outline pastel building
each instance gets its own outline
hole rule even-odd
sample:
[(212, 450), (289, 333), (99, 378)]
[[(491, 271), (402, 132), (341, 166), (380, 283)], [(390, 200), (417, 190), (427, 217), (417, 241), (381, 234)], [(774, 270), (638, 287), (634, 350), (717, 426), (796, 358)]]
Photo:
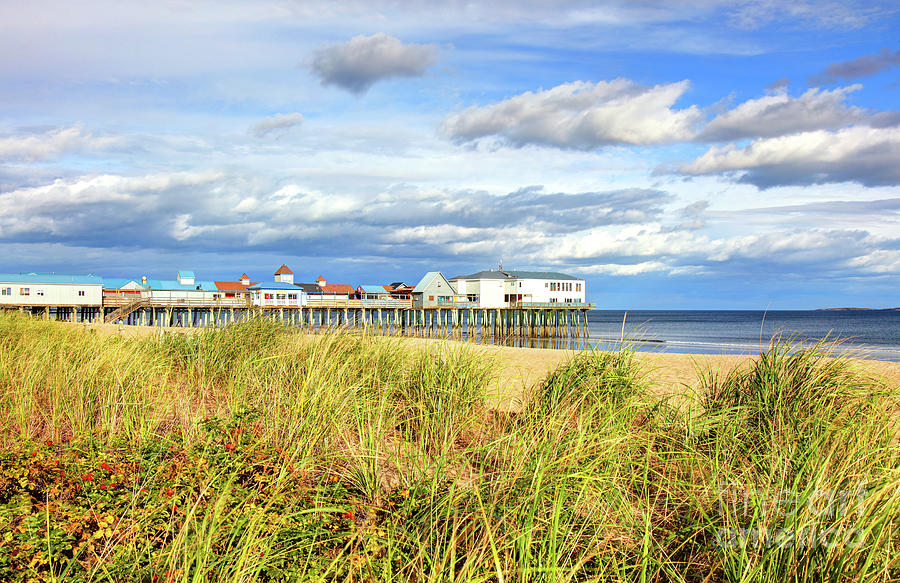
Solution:
[(103, 297), (103, 278), (92, 274), (73, 274), (33, 273), (0, 274), (0, 305), (15, 306), (59, 306), (98, 307), (102, 305)]
[(585, 303), (586, 297), (585, 280), (564, 273), (543, 271), (496, 270), (488, 270), (467, 275), (457, 276), (450, 279), (460, 295), (464, 295), (471, 301), (478, 302), (479, 307), (494, 308), (527, 306), (531, 304), (574, 304)]

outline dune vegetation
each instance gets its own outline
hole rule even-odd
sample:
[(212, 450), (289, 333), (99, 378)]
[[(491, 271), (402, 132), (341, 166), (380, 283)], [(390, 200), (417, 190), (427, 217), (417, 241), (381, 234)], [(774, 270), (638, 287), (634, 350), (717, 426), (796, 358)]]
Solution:
[(895, 581), (900, 579), (900, 441), (898, 437), (898, 391), (830, 353), (827, 344), (805, 349), (776, 341), (751, 367), (703, 375), (693, 407), (677, 407), (648, 390), (645, 374), (630, 348), (581, 352), (524, 396), (520, 410), (502, 413), (485, 405), (494, 365), (462, 344), (435, 342), (426, 350), (408, 350), (400, 340), (340, 332), (311, 335), (262, 320), (220, 329), (126, 339), (17, 315), (0, 316), (0, 580), (9, 581), (823, 581)]

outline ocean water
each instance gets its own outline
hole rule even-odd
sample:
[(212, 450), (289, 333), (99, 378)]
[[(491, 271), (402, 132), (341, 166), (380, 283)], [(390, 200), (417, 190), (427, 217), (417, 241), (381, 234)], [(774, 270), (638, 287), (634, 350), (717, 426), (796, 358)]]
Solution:
[(900, 310), (879, 311), (859, 310), (835, 311), (639, 311), (593, 310), (588, 313), (589, 344), (602, 347), (618, 341), (622, 333), (623, 317), (626, 337), (637, 343), (639, 350), (699, 354), (755, 354), (768, 347), (773, 337), (780, 334), (784, 338), (792, 337), (797, 343), (812, 343), (824, 339), (840, 341), (841, 350), (874, 359), (900, 361)]

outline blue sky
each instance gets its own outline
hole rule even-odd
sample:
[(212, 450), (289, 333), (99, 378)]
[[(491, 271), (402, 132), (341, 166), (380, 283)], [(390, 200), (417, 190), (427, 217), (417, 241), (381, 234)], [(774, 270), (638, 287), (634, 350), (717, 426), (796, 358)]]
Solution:
[(178, 268), (193, 268), (202, 279), (235, 279), (243, 272), (264, 281), (284, 262), (305, 282), (322, 275), (334, 283), (413, 282), (432, 268), (451, 276), (493, 267), (557, 270), (583, 276), (598, 308), (684, 308), (787, 309), (850, 305), (881, 307), (900, 305), (900, 9), (896, 2), (740, 1), (360, 2), (87, 1), (0, 4), (0, 271), (95, 272), (105, 276), (170, 277)]

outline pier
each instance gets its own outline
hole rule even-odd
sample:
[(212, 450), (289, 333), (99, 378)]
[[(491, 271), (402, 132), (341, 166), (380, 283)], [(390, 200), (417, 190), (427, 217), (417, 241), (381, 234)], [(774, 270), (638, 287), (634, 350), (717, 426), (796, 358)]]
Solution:
[(595, 307), (588, 303), (522, 303), (504, 308), (486, 308), (463, 302), (453, 305), (417, 308), (407, 301), (383, 300), (348, 300), (308, 305), (287, 305), (253, 306), (245, 302), (225, 301), (213, 305), (180, 301), (152, 303), (142, 298), (104, 298), (104, 306), (29, 305), (4, 307), (50, 320), (90, 323), (117, 323), (134, 326), (201, 328), (206, 327), (221, 327), (258, 318), (264, 318), (313, 332), (341, 329), (352, 329), (378, 335), (460, 339), (479, 341), (513, 341), (521, 339), (578, 339), (587, 337), (587, 311)]

